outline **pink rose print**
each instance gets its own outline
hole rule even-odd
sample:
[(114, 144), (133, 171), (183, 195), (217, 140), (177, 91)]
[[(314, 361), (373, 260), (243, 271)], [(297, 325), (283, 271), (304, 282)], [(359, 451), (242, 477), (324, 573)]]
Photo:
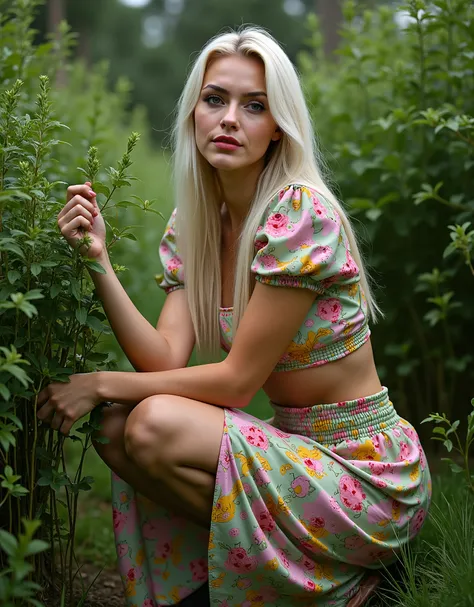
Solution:
[(399, 447), (400, 447), (400, 451), (398, 456), (397, 461), (405, 461), (409, 460), (409, 454), (410, 450), (409, 445), (405, 442), (401, 441)]
[(208, 578), (208, 567), (207, 560), (203, 558), (199, 558), (190, 562), (189, 566), (192, 573), (192, 581), (200, 581), (205, 582)]
[(145, 601), (143, 603), (142, 607), (154, 607), (154, 604), (151, 599), (147, 598), (149, 599), (145, 599)]
[(356, 535), (351, 535), (353, 536), (346, 537), (344, 543), (345, 548), (349, 550), (356, 550), (360, 548), (366, 544), (365, 540), (360, 536)]
[(124, 528), (127, 522), (127, 517), (126, 515), (115, 508), (113, 508), (113, 522), (114, 530), (116, 533), (120, 533)]
[[(278, 261), (276, 257), (272, 255), (266, 254), (258, 257), (258, 259), (260, 263), (263, 267), (264, 268), (268, 270), (276, 269), (278, 266)], [(255, 264), (254, 271), (258, 269), (258, 264)]]
[(252, 585), (252, 581), (248, 578), (241, 578), (238, 583), (239, 588), (244, 589), (248, 588)]
[(307, 477), (302, 475), (295, 478), (291, 484), (291, 488), (292, 487), (297, 497), (302, 498), (306, 497), (309, 491), (310, 487), (310, 483)]
[(170, 542), (166, 541), (165, 542), (159, 543), (156, 544), (155, 553), (155, 558), (159, 558), (166, 559), (171, 553), (171, 546)]
[(128, 580), (133, 581), (136, 579), (136, 573), (134, 567), (130, 568), (127, 574), (127, 576)]
[(322, 264), (328, 261), (332, 255), (333, 251), (331, 247), (327, 246), (316, 246), (311, 253), (311, 261), (315, 264)]
[(143, 525), (142, 532), (144, 538), (148, 540), (158, 539), (163, 537), (163, 531), (164, 533), (163, 525), (158, 521), (152, 519), (148, 521)]
[(311, 573), (314, 571), (315, 567), (315, 563), (309, 557), (305, 556), (304, 555), (301, 563), (303, 567), (307, 572)]
[(410, 538), (411, 538), (418, 534), (422, 527), (424, 523), (427, 513), (426, 509), (420, 508), (416, 513), (410, 521)]
[[(369, 461), (369, 465), (370, 469), (373, 474), (378, 476), (384, 473), (389, 468), (388, 464), (382, 463), (384, 462)], [(372, 440), (373, 442), (373, 437)]]
[(418, 442), (418, 436), (416, 432), (413, 428), (409, 427), (403, 427), (402, 429), (403, 431), (409, 439), (410, 438), (414, 443)]
[(178, 269), (182, 263), (180, 258), (177, 256), (173, 256), (166, 261), (166, 263), (168, 271), (172, 272), (174, 270)]
[(309, 458), (305, 458), (303, 461), (306, 467), (307, 467), (311, 470), (315, 471), (317, 474), (321, 474), (324, 470), (324, 466), (321, 461)]
[(317, 314), (321, 319), (336, 323), (339, 319), (342, 310), (342, 306), (339, 300), (335, 298), (329, 298), (318, 301)]
[(289, 569), (290, 565), (290, 563), (287, 557), (285, 552), (281, 549), (277, 549), (277, 554), (281, 562), (286, 569)]
[(267, 436), (265, 434), (259, 427), (253, 425), (251, 426), (242, 426), (240, 429), (241, 432), (245, 437), (248, 443), (252, 445), (265, 451), (267, 450), (269, 445)]
[(117, 549), (118, 557), (121, 558), (127, 554), (129, 549), (128, 543), (122, 542), (117, 545)]
[(356, 512), (362, 512), (362, 502), (366, 497), (361, 484), (358, 480), (346, 474), (341, 477), (339, 484), (339, 489), (342, 503), (348, 508)]
[(375, 524), (379, 525), (384, 526), (392, 519), (392, 506), (393, 500), (389, 499), (385, 499), (378, 503), (369, 506), (367, 513), (367, 519), (370, 524)]
[(249, 556), (244, 548), (238, 547), (240, 548), (233, 548), (229, 550), (227, 559), (224, 563), (224, 567), (229, 570), (236, 573), (250, 572), (256, 569), (257, 565), (257, 558)]
[(265, 242), (260, 240), (256, 240), (254, 244), (254, 245), (257, 250), (258, 251), (265, 247), (266, 245), (266, 243)]
[(282, 236), (288, 232), (288, 224), (290, 223), (290, 219), (287, 215), (280, 213), (274, 213), (268, 217), (266, 224), (266, 231), (270, 234), (275, 237)]
[(348, 249), (346, 252), (346, 262), (342, 266), (340, 271), (340, 275), (346, 278), (351, 278), (355, 276), (359, 273), (359, 269), (357, 265), (351, 255)]
[(251, 486), (247, 483), (243, 483), (243, 486), (242, 484), (245, 493), (248, 494), (252, 493), (251, 492)]
[(260, 543), (266, 539), (264, 534), (261, 528), (258, 528), (253, 534), (252, 536), (255, 544), (259, 545)]
[(247, 520), (248, 518), (248, 513), (244, 511), (243, 510), (240, 514), (241, 521), (242, 520)]
[(315, 583), (312, 580), (306, 579), (305, 578), (304, 585), (305, 590), (312, 592), (314, 592), (316, 588), (316, 587)]
[(314, 320), (310, 319), (307, 319), (304, 324), (305, 324), (306, 327), (311, 328), (313, 325), (314, 327)]
[(321, 219), (327, 217), (327, 212), (325, 207), (317, 197), (313, 196), (312, 199), (314, 213)]
[(238, 528), (233, 528), (229, 530), (229, 535), (232, 537), (237, 537), (239, 535), (240, 531)]
[(252, 508), (254, 515), (258, 522), (262, 530), (266, 532), (271, 532), (276, 528), (275, 522), (272, 516), (265, 505), (262, 500), (257, 500), (252, 504)]
[(260, 486), (270, 484), (271, 480), (268, 474), (263, 468), (259, 468), (256, 472), (254, 476), (254, 479), (257, 485)]

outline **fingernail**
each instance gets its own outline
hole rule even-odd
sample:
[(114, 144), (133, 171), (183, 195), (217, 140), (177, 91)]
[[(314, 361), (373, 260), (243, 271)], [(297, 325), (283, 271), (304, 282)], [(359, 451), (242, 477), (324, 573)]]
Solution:
[(89, 190), (89, 195), (94, 196), (94, 197), (98, 195), (92, 190)]

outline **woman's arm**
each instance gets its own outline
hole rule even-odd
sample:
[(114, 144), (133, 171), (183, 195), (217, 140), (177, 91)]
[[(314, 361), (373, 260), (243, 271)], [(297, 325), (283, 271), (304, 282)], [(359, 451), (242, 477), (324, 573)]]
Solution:
[(97, 391), (101, 400), (123, 403), (133, 406), (150, 395), (169, 394), (181, 396), (220, 406), (240, 408), (246, 407), (265, 382), (301, 325), (316, 295), (311, 290), (269, 286), (257, 283), (248, 306), (237, 331), (231, 351), (225, 360), (218, 363), (151, 373), (103, 372), (96, 373)]
[(97, 259), (106, 271), (106, 275), (90, 270), (91, 277), (113, 331), (119, 343), (130, 362), (137, 371), (148, 372), (175, 369), (187, 366), (194, 344), (194, 332), (184, 290), (177, 290), (168, 295), (161, 313), (156, 330), (139, 312), (125, 291), (114, 271), (108, 257)]

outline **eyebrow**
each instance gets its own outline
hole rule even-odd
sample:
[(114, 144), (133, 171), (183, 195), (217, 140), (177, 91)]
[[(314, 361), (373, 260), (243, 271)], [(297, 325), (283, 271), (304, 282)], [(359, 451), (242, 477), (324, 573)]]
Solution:
[[(203, 90), (210, 88), (217, 91), (228, 95), (229, 91), (217, 85), (211, 84), (209, 84), (205, 86)], [(243, 97), (250, 97), (263, 96), (267, 97), (267, 94), (263, 91), (254, 91), (252, 92), (245, 93), (244, 92)]]

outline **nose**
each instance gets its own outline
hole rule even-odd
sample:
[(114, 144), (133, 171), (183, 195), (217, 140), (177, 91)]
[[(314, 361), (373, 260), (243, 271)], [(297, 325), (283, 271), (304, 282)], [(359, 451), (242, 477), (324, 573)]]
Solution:
[(224, 128), (238, 129), (239, 127), (238, 113), (236, 104), (230, 104), (227, 106), (227, 110), (221, 121), (221, 127)]

